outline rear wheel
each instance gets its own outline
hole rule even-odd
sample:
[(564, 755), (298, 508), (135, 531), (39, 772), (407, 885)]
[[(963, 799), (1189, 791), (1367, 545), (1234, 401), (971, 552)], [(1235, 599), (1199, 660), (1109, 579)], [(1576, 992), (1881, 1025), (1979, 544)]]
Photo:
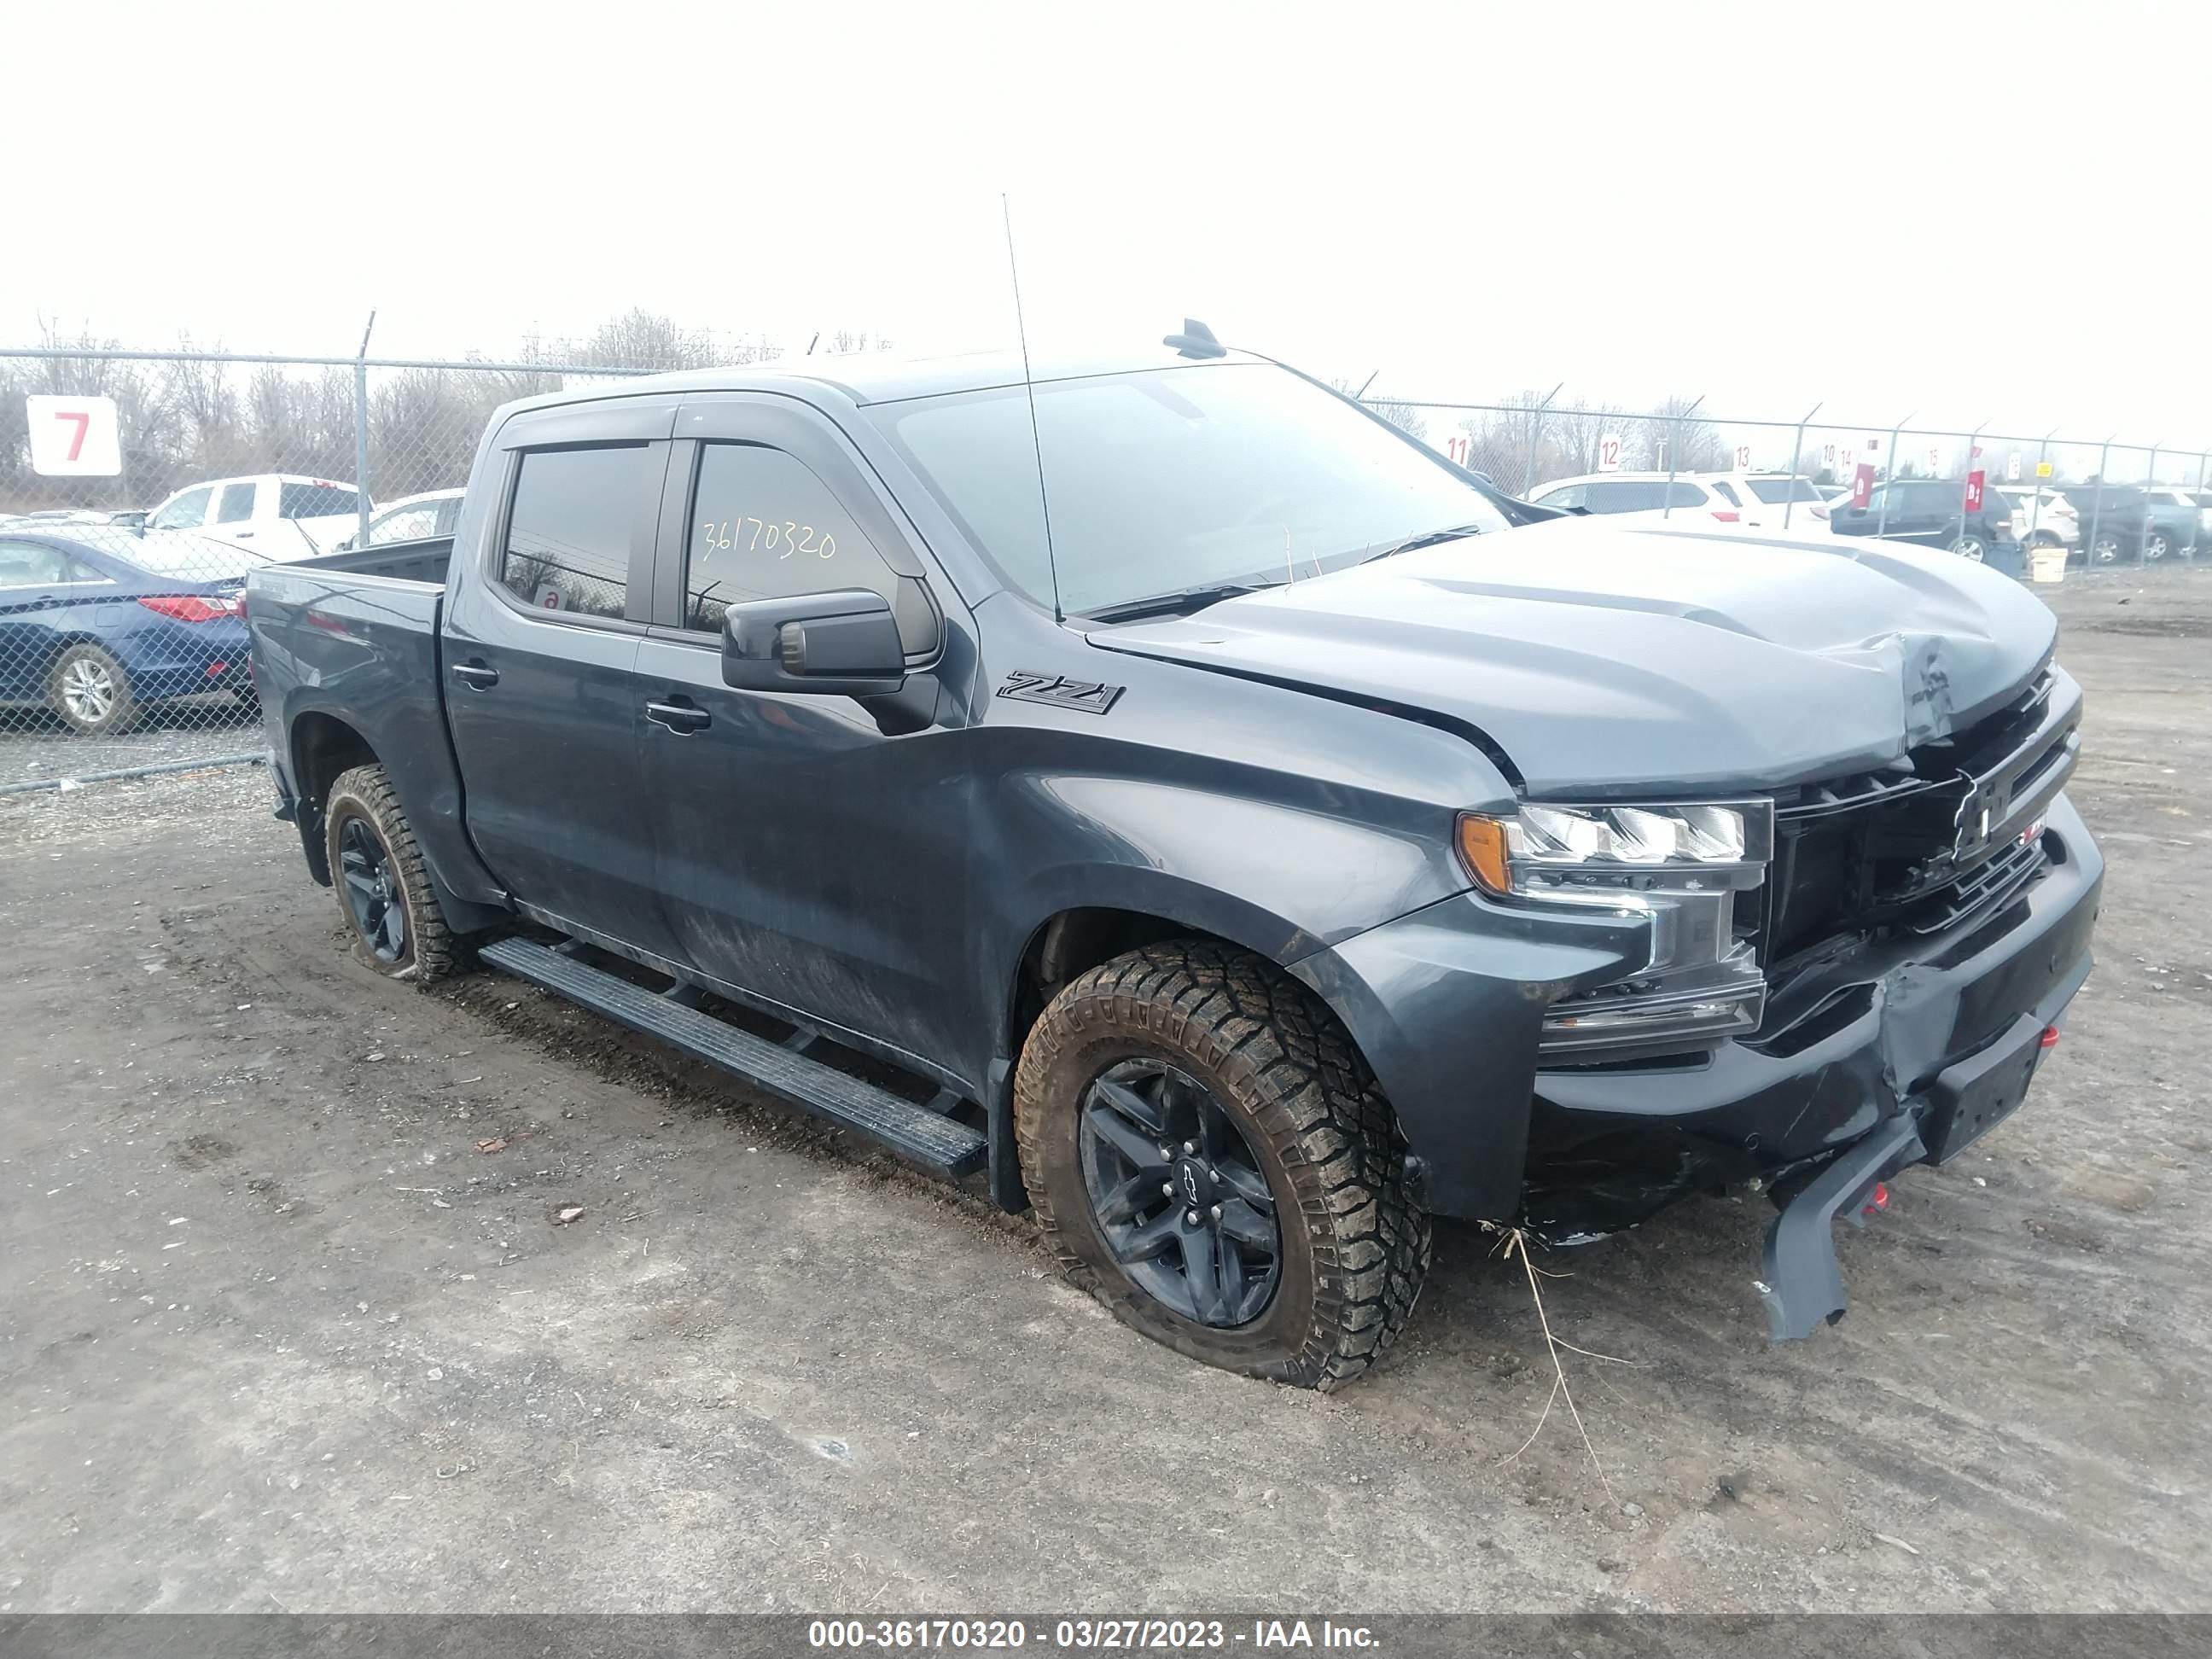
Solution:
[(137, 719), (139, 708), (130, 675), (117, 658), (103, 647), (87, 641), (69, 646), (57, 657), (49, 672), (47, 685), (49, 706), (70, 730), (87, 736), (107, 735), (126, 731)]
[(449, 975), (460, 967), (461, 950), (446, 921), (403, 808), (381, 766), (352, 768), (332, 783), (324, 810), (328, 864), (361, 961), (388, 977), (428, 983)]
[(1986, 546), (1979, 537), (1969, 533), (1960, 537), (1952, 545), (1949, 550), (1954, 554), (1974, 562), (1983, 562), (1986, 556)]
[(2161, 559), (2171, 550), (2172, 543), (2166, 532), (2153, 529), (2146, 537), (2142, 548), (2142, 559), (2147, 562)]
[(1408, 1320), (1431, 1257), (1431, 1224), (1410, 1193), (1403, 1141), (1371, 1074), (1328, 1012), (1273, 965), (1223, 945), (1187, 940), (1144, 947), (1083, 975), (1054, 996), (1025, 1042), (1014, 1086), (1022, 1172), (1046, 1240), (1068, 1277), (1142, 1334), (1206, 1363), (1304, 1387), (1329, 1389), (1366, 1371)]
[(2095, 538), (2090, 556), (2096, 563), (2109, 564), (2117, 562), (2121, 550), (2121, 539), (2115, 532), (2101, 532)]

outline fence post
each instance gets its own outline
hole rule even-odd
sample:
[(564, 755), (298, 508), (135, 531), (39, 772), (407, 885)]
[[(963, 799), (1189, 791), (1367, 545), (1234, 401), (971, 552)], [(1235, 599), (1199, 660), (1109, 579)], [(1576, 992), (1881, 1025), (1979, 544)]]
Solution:
[(2102, 500), (2108, 483), (2106, 474), (2113, 434), (2106, 439), (2101, 447), (2098, 470), (2096, 491), (2093, 498), (2093, 513), (2087, 541), (2084, 561), (2085, 568), (2097, 562), (2097, 536), (2101, 516)]
[(2046, 459), (2049, 441), (2056, 428), (2052, 428), (2039, 441), (2032, 501), (2029, 544), (2033, 545), (2039, 523), (2040, 499), (2044, 486), (2043, 465)]
[(371, 509), (368, 471), (368, 427), (367, 350), (376, 313), (371, 310), (355, 363), (354, 405), (357, 527), (355, 546), (364, 548), (368, 544)]
[[(1885, 483), (1895, 483), (1899, 476), (1898, 447), (1905, 422), (1914, 416), (1908, 415), (1899, 421), (1893, 428), (1885, 462), (1887, 477)], [(1893, 491), (1885, 488), (1878, 516), (1876, 536), (1878, 539), (1885, 535), (1887, 510)]]
[[(1978, 425), (1969, 435), (1968, 453), (1961, 483), (1961, 506), (1960, 535), (1954, 547), (1966, 538), (1966, 498), (1971, 485), (1971, 475), (1974, 470), (1978, 450), (1978, 435), (1987, 424), (1986, 421)], [(1984, 489), (1986, 492), (1986, 472), (1984, 469)], [(1984, 548), (1984, 559), (1989, 550)]]
[[(2203, 549), (2203, 528), (2206, 523), (2207, 504), (2201, 498), (2197, 502), (2197, 530), (2192, 533), (2190, 556), (2192, 561)], [(2200, 498), (2207, 493), (2208, 467), (2212, 467), (2212, 451), (2200, 452), (2200, 471), (2197, 493)]]
[(2148, 564), (2147, 550), (2150, 531), (2152, 497), (2156, 487), (2156, 463), (2160, 443), (2154, 442), (2151, 448), (2145, 486), (2146, 490), (2144, 519), (2138, 537), (2138, 568), (2144, 568)]
[(1794, 501), (1795, 487), (1802, 451), (1802, 443), (1804, 428), (1814, 415), (1818, 413), (1823, 404), (1818, 402), (1797, 424), (1790, 469), (1790, 481), (1785, 492), (1784, 513), (1782, 527), (1785, 531), (1789, 528)]
[(1673, 488), (1678, 466), (1683, 422), (1702, 404), (1704, 394), (1700, 394), (1687, 407), (1679, 411), (1674, 418), (1674, 436), (1668, 446), (1668, 470), (1667, 485), (1662, 507), (1662, 520), (1670, 516), (1673, 497)]
[(1538, 481), (1534, 477), (1540, 459), (1542, 420), (1545, 412), (1565, 385), (1562, 380), (1539, 403), (1530, 417), (1528, 453), (1521, 493), (1524, 497)]

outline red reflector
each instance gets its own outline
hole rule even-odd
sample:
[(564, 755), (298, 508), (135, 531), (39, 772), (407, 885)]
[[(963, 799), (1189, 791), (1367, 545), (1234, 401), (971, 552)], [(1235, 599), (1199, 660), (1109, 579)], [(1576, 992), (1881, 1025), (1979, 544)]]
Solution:
[(137, 602), (146, 608), (176, 621), (194, 623), (234, 617), (240, 613), (235, 599), (221, 597), (209, 598), (195, 595), (140, 597)]
[(2060, 1040), (2060, 1030), (2054, 1025), (2045, 1027), (2039, 1039), (2039, 1047), (2044, 1049), (2049, 1049), (2056, 1047)]
[(228, 665), (222, 660), (209, 664), (204, 672), (206, 676), (211, 678), (218, 676), (228, 671)]
[(1863, 1207), (1867, 1212), (1886, 1210), (1889, 1203), (1889, 1193), (1886, 1182), (1878, 1182), (1869, 1201)]
[(1723, 510), (1714, 510), (1711, 514), (1717, 520), (1733, 523), (1740, 521), (1740, 514), (1735, 511)]

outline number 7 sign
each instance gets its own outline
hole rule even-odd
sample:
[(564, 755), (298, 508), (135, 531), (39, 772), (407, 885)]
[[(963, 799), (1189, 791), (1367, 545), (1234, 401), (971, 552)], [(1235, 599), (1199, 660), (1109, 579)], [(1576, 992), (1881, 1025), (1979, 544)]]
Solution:
[(106, 396), (33, 395), (25, 398), (33, 473), (58, 477), (113, 477), (122, 472), (118, 420), (116, 402)]

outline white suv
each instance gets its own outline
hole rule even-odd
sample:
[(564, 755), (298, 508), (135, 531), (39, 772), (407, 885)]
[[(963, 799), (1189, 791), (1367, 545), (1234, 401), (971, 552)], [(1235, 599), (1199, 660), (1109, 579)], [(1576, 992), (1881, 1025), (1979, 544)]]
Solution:
[(2014, 537), (2025, 545), (2060, 544), (2070, 550), (2079, 547), (2083, 532), (2078, 510), (2054, 489), (2047, 485), (2008, 483), (1996, 487), (2012, 506)]
[(217, 480), (187, 487), (167, 498), (147, 520), (150, 529), (191, 531), (280, 562), (300, 560), (335, 550), (341, 540), (358, 530), (361, 495), (352, 484), (295, 475), (262, 475)]
[(1673, 480), (1670, 497), (1668, 474), (1656, 471), (1616, 471), (1553, 480), (1536, 487), (1526, 498), (1534, 504), (1584, 511), (1592, 514), (1650, 512), (1670, 507), (1677, 516), (1687, 509), (1694, 522), (1775, 532), (1783, 528), (1784, 505), (1790, 502), (1790, 530), (1818, 532), (1828, 529), (1829, 506), (1810, 478), (1777, 473), (1678, 474)]

